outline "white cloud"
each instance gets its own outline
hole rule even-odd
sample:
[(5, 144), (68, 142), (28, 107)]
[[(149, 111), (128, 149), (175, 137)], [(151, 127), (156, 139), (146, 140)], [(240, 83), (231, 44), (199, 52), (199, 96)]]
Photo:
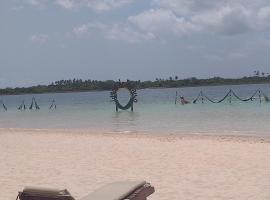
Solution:
[(170, 10), (182, 16), (192, 15), (193, 14), (199, 11), (209, 10), (216, 6), (221, 0), (218, 1), (214, 0), (152, 0), (152, 3), (160, 8), (162, 8)]
[(132, 3), (135, 0), (85, 0), (86, 5), (90, 8), (98, 12), (107, 11), (112, 9), (115, 8), (121, 7), (128, 4)]
[(49, 1), (47, 0), (25, 0), (27, 3), (33, 6), (42, 7), (46, 5)]
[[(107, 30), (112, 30), (123, 32), (128, 33), (128, 32), (135, 37), (134, 34), (143, 36), (152, 35), (159, 37), (166, 37), (174, 35), (179, 37), (196, 33), (205, 32), (213, 34), (231, 36), (248, 33), (248, 32), (265, 30), (270, 27), (270, 2), (263, 0), (233, 0), (151, 0), (151, 8), (149, 8), (136, 15), (130, 16), (127, 21), (121, 22), (116, 22), (117, 26), (110, 25)], [(102, 12), (127, 5), (135, 1), (136, 0), (24, 0), (35, 6), (45, 6), (49, 4), (53, 4), (65, 9), (71, 9), (88, 8), (96, 12)], [(75, 31), (77, 35), (81, 35), (88, 27), (78, 27)]]
[(224, 7), (244, 7), (249, 10), (257, 10), (268, 5), (269, 6), (270, 4), (268, 0), (255, 0), (257, 1), (251, 0), (218, 0), (220, 1), (212, 0), (161, 0), (152, 0), (152, 4), (155, 6), (171, 10), (176, 13), (180, 15), (195, 15), (202, 12), (205, 12), (213, 10), (219, 10), (223, 8)]
[(30, 37), (31, 42), (37, 44), (42, 45), (46, 44), (49, 38), (49, 36), (45, 34), (35, 34)]
[(88, 24), (84, 24), (80, 26), (74, 28), (72, 32), (78, 37), (79, 37), (85, 34), (89, 31), (90, 25)]
[[(132, 43), (160, 38), (161, 41), (165, 41), (172, 36), (180, 37), (198, 33), (202, 33), (231, 36), (265, 30), (270, 27), (270, 3), (265, 0), (234, 0), (219, 0), (221, 1), (212, 0), (152, 0), (151, 7), (135, 15), (128, 17), (126, 21), (110, 23), (88, 23), (74, 28), (71, 35), (78, 37), (90, 37), (94, 32), (98, 32), (107, 39), (112, 40), (119, 40)], [(64, 9), (78, 9), (84, 7), (99, 12), (107, 11), (116, 8), (129, 4), (136, 0), (25, 0), (33, 5), (42, 6), (53, 4), (59, 6)]]
[[(168, 32), (170, 31), (174, 33), (178, 23), (180, 27), (182, 27), (178, 33), (180, 33), (185, 29), (184, 33), (192, 33), (199, 30), (203, 31), (232, 36), (232, 35), (241, 34), (253, 31), (260, 31), (269, 27), (270, 25), (270, 2), (266, 0), (218, 0), (220, 1), (212, 0), (152, 0), (152, 4), (155, 8), (129, 18), (140, 28), (149, 26), (162, 28), (160, 24), (160, 19), (165, 17), (163, 13), (167, 12), (171, 16), (166, 18), (167, 22), (167, 26), (162, 29)], [(182, 18), (182, 24), (177, 22)], [(149, 15), (151, 19), (149, 21)]]
[(122, 41), (130, 43), (138, 43), (142, 41), (152, 40), (155, 39), (155, 35), (151, 33), (144, 33), (134, 30), (130, 25), (120, 24), (110, 24), (110, 25), (97, 22), (96, 23), (92, 23), (84, 24), (80, 26), (74, 28), (71, 34), (67, 34), (69, 35), (73, 35), (79, 38), (86, 37), (84, 36), (88, 37), (95, 33), (101, 34), (105, 39), (111, 40)]
[(71, 9), (76, 9), (84, 7), (89, 8), (95, 11), (95, 12), (99, 12), (108, 11), (112, 9), (124, 6), (133, 2), (135, 0), (49, 0), (26, 0), (28, 3), (34, 6), (45, 6), (49, 4), (54, 4), (64, 9), (70, 10)]
[(56, 0), (55, 3), (61, 7), (62, 7), (66, 9), (73, 9), (75, 5), (75, 3), (73, 1), (69, 0)]
[(191, 23), (184, 18), (182, 17), (177, 17), (172, 11), (163, 9), (151, 9), (147, 11), (146, 11), (135, 16), (132, 16), (128, 18), (129, 21), (135, 25), (140, 29), (143, 31), (150, 32), (154, 34), (162, 35), (165, 34), (170, 34), (172, 33), (179, 36), (185, 35), (191, 31), (195, 31), (199, 28), (194, 24)]
[(107, 27), (104, 32), (106, 37), (107, 38), (111, 40), (118, 40), (125, 41), (131, 43), (137, 43), (142, 41), (155, 39), (155, 35), (149, 32), (145, 33), (142, 33), (134, 30), (130, 27), (128, 26), (124, 26), (116, 24), (110, 27)]
[(270, 26), (270, 6), (266, 7), (264, 7), (260, 9), (258, 13), (259, 25), (261, 28), (268, 27)]
[(10, 10), (11, 11), (18, 11), (23, 9), (25, 7), (21, 6), (13, 6), (15, 7), (11, 7)]
[(253, 29), (252, 20), (251, 22), (252, 17), (252, 13), (242, 7), (223, 7), (219, 10), (215, 10), (207, 12), (205, 12), (192, 16), (191, 21), (191, 23), (196, 24), (196, 25), (202, 27), (200, 28), (206, 31), (211, 31), (215, 33), (219, 33), (227, 35), (232, 35), (244, 33)]
[(269, 18), (270, 16), (270, 6), (268, 7), (264, 7), (259, 10), (258, 16), (259, 18), (264, 20)]
[[(231, 36), (262, 30), (270, 26), (270, 6), (267, 6), (263, 0), (258, 0), (258, 4), (256, 4), (251, 0), (222, 0), (218, 1), (214, 0), (207, 0), (203, 1), (199, 0), (152, 0), (152, 4), (153, 8), (149, 9), (130, 17), (123, 23), (116, 23), (111, 25), (107, 25), (102, 23), (94, 23), (87, 24), (74, 28), (73, 32), (76, 36), (81, 37), (89, 34), (94, 31), (100, 31), (104, 37), (111, 40), (120, 40), (130, 42), (134, 42), (143, 41), (151, 39), (158, 39), (162, 41), (166, 40), (172, 36), (180, 37), (194, 34), (195, 33), (202, 33)], [(106, 10), (108, 5), (116, 2), (116, 1), (102, 1), (92, 0), (90, 6), (95, 7), (95, 10)], [(128, 1), (122, 1), (118, 1), (121, 4)]]

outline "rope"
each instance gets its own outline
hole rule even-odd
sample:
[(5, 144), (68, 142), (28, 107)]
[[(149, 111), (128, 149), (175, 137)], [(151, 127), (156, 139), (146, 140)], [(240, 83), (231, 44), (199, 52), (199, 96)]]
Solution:
[(207, 100), (213, 103), (221, 103), (222, 102), (231, 94), (232, 90), (228, 90), (230, 91), (220, 100), (219, 101), (215, 101), (211, 99), (206, 95), (203, 93), (202, 94)]
[(237, 99), (244, 102), (251, 101), (253, 100), (256, 95), (258, 95), (260, 100), (260, 104), (262, 101), (261, 96), (262, 94), (266, 102), (270, 102), (270, 98), (264, 93), (259, 89), (258, 89), (253, 93), (251, 97), (244, 99), (240, 97), (231, 89), (230, 89), (223, 98), (217, 101), (214, 100), (209, 97), (201, 91), (200, 92), (197, 97), (193, 102), (194, 103), (195, 103), (201, 98), (203, 104), (204, 99), (205, 99), (212, 103), (221, 103), (227, 99), (229, 96), (229, 101), (231, 104), (232, 99), (231, 99), (233, 95), (236, 99)]
[(21, 104), (18, 108), (18, 110), (23, 110), (21, 109), (25, 110), (26, 108), (24, 101), (24, 99)]
[(126, 110), (130, 108), (131, 107), (132, 107), (134, 100), (134, 99), (135, 98), (131, 97), (128, 103), (124, 106), (122, 106), (116, 98), (115, 102), (117, 107), (123, 110)]
[(213, 103), (219, 103), (217, 102), (216, 102), (208, 97), (209, 96), (204, 95), (205, 98), (209, 101)]
[(0, 104), (1, 103), (3, 108), (4, 108), (5, 111), (7, 111), (7, 108), (3, 101), (4, 100), (0, 100)]
[(200, 92), (196, 99), (194, 100), (193, 101), (194, 104), (196, 104), (198, 100), (202, 95), (202, 91), (200, 91)]
[(254, 100), (253, 99), (257, 94), (260, 90), (259, 88), (258, 90), (256, 90), (250, 98), (244, 99), (241, 98), (237, 95), (236, 94), (233, 90), (232, 93), (238, 100), (245, 102), (246, 101)]
[(49, 108), (49, 109), (54, 110), (52, 109), (56, 109), (56, 106), (54, 98), (53, 100)]
[(29, 108), (31, 110), (34, 108), (37, 110), (41, 109), (40, 108), (37, 103), (34, 97), (33, 96), (31, 104)]
[(35, 100), (35, 105), (36, 109), (40, 109), (40, 108)]
[(5, 104), (3, 103), (2, 105), (5, 110), (6, 112), (7, 110), (7, 108)]

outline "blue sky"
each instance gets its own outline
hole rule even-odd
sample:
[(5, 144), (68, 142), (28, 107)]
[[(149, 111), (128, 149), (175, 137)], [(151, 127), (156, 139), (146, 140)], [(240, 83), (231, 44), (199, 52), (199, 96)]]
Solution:
[(111, 79), (131, 79), (152, 80), (176, 75), (180, 78), (196, 77), (205, 78), (216, 76), (229, 77), (241, 77), (247, 75), (252, 75), (254, 70), (270, 72), (270, 2), (265, 0), (173, 0), (37, 0), (0, 0), (0, 87), (29, 86), (39, 84), (47, 84), (55, 80), (75, 78), (104, 80)]

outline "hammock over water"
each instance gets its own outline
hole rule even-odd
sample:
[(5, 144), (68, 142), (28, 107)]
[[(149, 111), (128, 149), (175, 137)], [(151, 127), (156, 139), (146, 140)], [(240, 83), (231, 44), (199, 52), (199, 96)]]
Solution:
[[(264, 93), (260, 90), (262, 89), (257, 89), (250, 97), (246, 98), (242, 98), (235, 93), (231, 88), (225, 95), (224, 97), (219, 100), (216, 100), (212, 99), (202, 91), (200, 91), (196, 99), (193, 100), (194, 105), (197, 101), (201, 100), (202, 104), (206, 100), (212, 103), (221, 103), (227, 99), (229, 99), (230, 104), (232, 100), (232, 97), (234, 97), (238, 100), (243, 102), (252, 101), (256, 98), (254, 97), (258, 97), (260, 101), (261, 104), (262, 100), (262, 95), (265, 101), (266, 102), (270, 102), (270, 98)], [(178, 93), (176, 91), (176, 95), (175, 102), (176, 104), (177, 98)]]
[(7, 111), (7, 108), (2, 99), (1, 101), (0, 99), (0, 103), (4, 110)]

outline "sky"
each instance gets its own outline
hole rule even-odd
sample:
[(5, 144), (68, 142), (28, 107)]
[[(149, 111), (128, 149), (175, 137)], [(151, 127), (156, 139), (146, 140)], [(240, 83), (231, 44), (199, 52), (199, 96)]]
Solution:
[(217, 76), (234, 78), (252, 75), (254, 70), (270, 72), (270, 0), (145, 0), (0, 0), (0, 87), (17, 87), (51, 83), (58, 80), (76, 78), (98, 80), (116, 80), (120, 79), (143, 80), (155, 80), (155, 78), (166, 78), (170, 76), (182, 78), (196, 77), (201, 78), (207, 78)]

